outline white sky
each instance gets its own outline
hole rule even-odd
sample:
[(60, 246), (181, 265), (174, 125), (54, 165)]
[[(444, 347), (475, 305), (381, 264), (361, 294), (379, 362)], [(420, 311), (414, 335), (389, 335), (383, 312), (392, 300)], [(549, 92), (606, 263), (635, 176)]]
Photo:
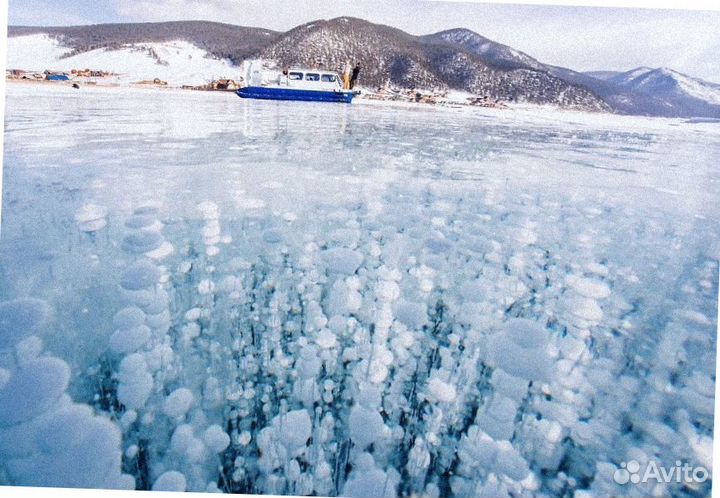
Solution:
[[(201, 0), (9, 0), (10, 24), (53, 24), (200, 19), (285, 30), (311, 20), (348, 15), (397, 27), (413, 34), (425, 34), (455, 27), (464, 27), (528, 53), (541, 61), (580, 70), (625, 70), (640, 66), (666, 66), (691, 75), (720, 83), (720, 11), (707, 11), (607, 8), (537, 5), (521, 5), (415, 0)], [(693, 0), (691, 7), (717, 6), (713, 3)], [(639, 4), (667, 6), (675, 2), (661, 2)], [(615, 4), (639, 3), (614, 1)]]

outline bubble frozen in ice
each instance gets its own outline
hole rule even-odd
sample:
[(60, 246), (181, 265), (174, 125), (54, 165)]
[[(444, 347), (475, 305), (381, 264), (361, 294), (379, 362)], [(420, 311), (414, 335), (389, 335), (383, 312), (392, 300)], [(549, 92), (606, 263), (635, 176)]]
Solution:
[(141, 309), (135, 306), (129, 306), (122, 309), (115, 314), (113, 318), (113, 326), (117, 329), (125, 329), (135, 327), (143, 324), (145, 320), (145, 312)]
[(178, 388), (169, 395), (168, 395), (163, 404), (163, 412), (170, 417), (175, 418), (185, 415), (192, 405), (194, 400), (193, 392), (186, 388)]
[(27, 362), (20, 368), (14, 371), (0, 393), (0, 426), (18, 423), (29, 420), (48, 411), (65, 391), (68, 385), (70, 377), (70, 369), (65, 362), (56, 358), (46, 357), (48, 358), (38, 358)]
[(448, 403), (455, 401), (457, 394), (455, 387), (451, 384), (433, 376), (428, 382), (428, 390), (435, 399), (441, 402)]
[(548, 355), (546, 346), (549, 340), (549, 334), (543, 326), (536, 322), (525, 319), (511, 319), (505, 325), (501, 331), (491, 336), (488, 345), (488, 360), (491, 364), (504, 370), (511, 375), (528, 380), (537, 380), (546, 381), (551, 378), (552, 363)]
[(147, 343), (151, 336), (151, 329), (144, 325), (139, 325), (129, 328), (116, 330), (111, 336), (109, 342), (110, 350), (116, 353), (123, 354), (134, 352), (141, 348)]
[(108, 212), (107, 208), (91, 203), (87, 203), (81, 207), (75, 215), (75, 220), (79, 229), (85, 232), (94, 232), (103, 229), (107, 224), (107, 218)]
[(159, 248), (163, 242), (163, 238), (160, 232), (156, 231), (141, 231), (126, 235), (122, 243), (122, 249), (127, 252), (136, 254), (140, 254), (149, 252)]
[(146, 260), (142, 260), (128, 267), (123, 273), (120, 283), (123, 288), (127, 290), (140, 290), (149, 288), (154, 286), (159, 280), (161, 273), (158, 267)]
[(152, 491), (182, 492), (186, 492), (187, 483), (186, 478), (182, 473), (175, 471), (167, 471), (157, 478), (152, 487)]
[(34, 333), (50, 316), (50, 308), (46, 302), (38, 299), (30, 298), (22, 298), (0, 303), (0, 349), (12, 347), (25, 337)]

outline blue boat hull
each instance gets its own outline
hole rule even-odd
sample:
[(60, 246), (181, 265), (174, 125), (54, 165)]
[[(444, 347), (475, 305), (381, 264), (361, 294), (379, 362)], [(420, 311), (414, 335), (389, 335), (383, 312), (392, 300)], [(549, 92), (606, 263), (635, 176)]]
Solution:
[(237, 90), (236, 94), (242, 98), (273, 100), (308, 101), (313, 102), (327, 102), (352, 103), (353, 93), (346, 91), (333, 91), (307, 90), (286, 88), (273, 88), (254, 86), (248, 86)]

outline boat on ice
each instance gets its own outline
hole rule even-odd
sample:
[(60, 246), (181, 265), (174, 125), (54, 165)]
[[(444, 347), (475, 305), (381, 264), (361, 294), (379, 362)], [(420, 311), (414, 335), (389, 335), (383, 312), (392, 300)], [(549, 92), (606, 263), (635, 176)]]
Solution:
[(261, 71), (254, 71), (250, 68), (247, 79), (248, 85), (237, 90), (236, 94), (242, 98), (273, 100), (280, 100), (351, 103), (355, 93), (351, 90), (343, 89), (340, 77), (336, 73), (327, 71), (308, 69), (290, 69), (269, 78)]

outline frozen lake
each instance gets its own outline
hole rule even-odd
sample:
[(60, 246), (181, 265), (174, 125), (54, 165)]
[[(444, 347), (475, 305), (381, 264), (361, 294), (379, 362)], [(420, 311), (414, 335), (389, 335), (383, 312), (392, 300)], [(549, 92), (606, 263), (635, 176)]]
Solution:
[[(28, 329), (0, 346), (0, 429), (0, 483), (229, 491), (255, 493), (367, 496), (501, 496), (508, 493), (589, 496), (708, 493), (710, 482), (622, 483), (616, 477), (627, 462), (711, 469), (720, 220), (720, 124), (589, 114), (541, 109), (494, 110), (388, 106), (366, 103), (340, 105), (246, 101), (229, 94), (7, 85), (0, 266), (0, 301), (7, 301), (1, 331)], [(45, 444), (27, 443), (44, 424), (86, 403), (96, 411), (73, 418), (81, 435), (86, 420), (112, 421), (98, 430), (104, 444), (91, 444), (95, 473), (73, 468), (75, 457), (92, 438)], [(35, 378), (25, 366), (51, 355), (69, 370), (66, 383)], [(34, 416), (19, 417), (21, 385), (38, 388)], [(27, 314), (46, 318), (32, 328)]]

